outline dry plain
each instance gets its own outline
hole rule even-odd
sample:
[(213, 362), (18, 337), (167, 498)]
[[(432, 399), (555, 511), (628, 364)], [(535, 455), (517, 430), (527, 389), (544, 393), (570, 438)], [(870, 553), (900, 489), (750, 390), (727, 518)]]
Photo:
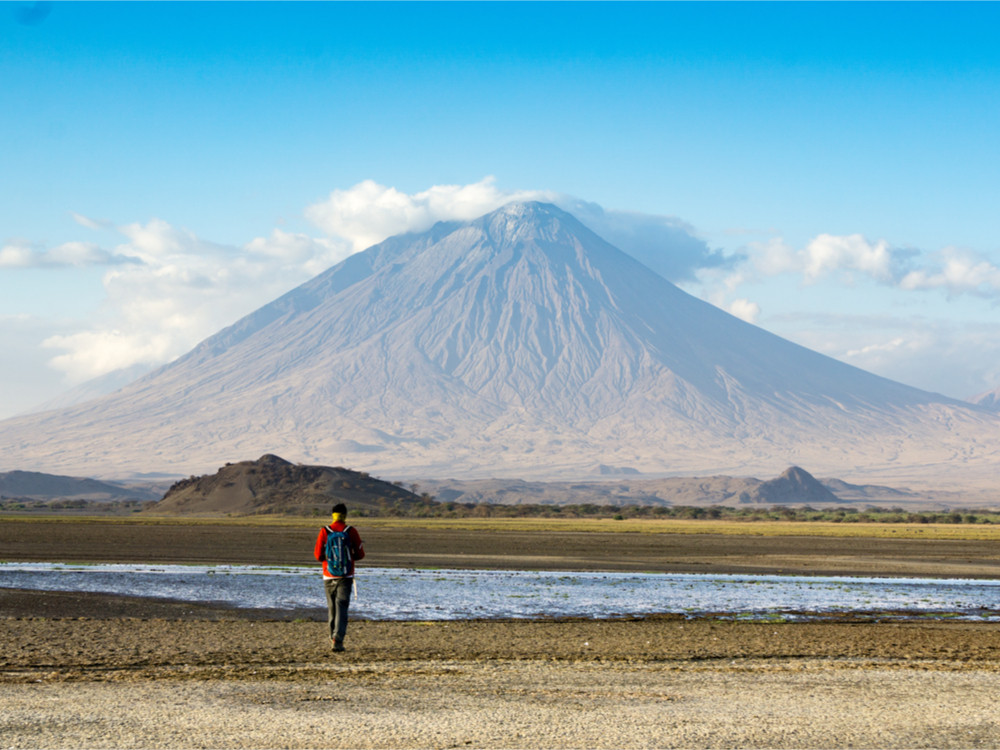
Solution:
[[(252, 613), (133, 597), (0, 591), (0, 677), (4, 708), (0, 718), (0, 746), (22, 747), (1000, 747), (1000, 725), (993, 701), (1000, 690), (1000, 623), (954, 621), (765, 623), (689, 620), (670, 615), (617, 621), (353, 622), (346, 654), (329, 653), (317, 611)], [(839, 530), (691, 525), (407, 523), (358, 520), (373, 566), (410, 566), (930, 575), (1000, 578), (1000, 544), (989, 529), (862, 529), (846, 536)], [(182, 523), (3, 519), (0, 523), (0, 557), (9, 560), (61, 560), (308, 563), (315, 525), (304, 521)]]

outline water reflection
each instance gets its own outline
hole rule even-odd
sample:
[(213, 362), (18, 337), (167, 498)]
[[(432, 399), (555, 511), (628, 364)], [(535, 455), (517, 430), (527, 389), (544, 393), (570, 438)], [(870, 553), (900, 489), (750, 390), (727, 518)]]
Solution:
[[(359, 568), (358, 589), (351, 613), (356, 617), (390, 620), (440, 620), (481, 618), (582, 617), (603, 618), (661, 613), (708, 614), (750, 618), (831, 616), (850, 613), (907, 613), (911, 616), (954, 616), (977, 619), (1000, 620), (1000, 585), (998, 581), (781, 576), (436, 570)], [(325, 605), (319, 577), (314, 567), (205, 566), (112, 564), (92, 565), (28, 563), (1, 563), (0, 587), (127, 594), (252, 608), (323, 609)]]

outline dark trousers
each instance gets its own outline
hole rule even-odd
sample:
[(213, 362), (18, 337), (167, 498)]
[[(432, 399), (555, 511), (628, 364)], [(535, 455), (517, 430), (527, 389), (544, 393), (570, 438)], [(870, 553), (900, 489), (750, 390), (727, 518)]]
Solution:
[(328, 608), (328, 621), (330, 636), (336, 643), (342, 643), (346, 633), (348, 618), (348, 612), (353, 584), (353, 578), (337, 578), (335, 579), (324, 579), (324, 586)]

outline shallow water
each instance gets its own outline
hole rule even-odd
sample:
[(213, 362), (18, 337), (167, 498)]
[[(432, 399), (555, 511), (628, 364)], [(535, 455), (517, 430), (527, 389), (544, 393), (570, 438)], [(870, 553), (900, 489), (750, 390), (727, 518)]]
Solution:
[[(380, 620), (432, 620), (582, 616), (598, 618), (665, 613), (692, 615), (717, 614), (741, 618), (820, 617), (852, 613), (904, 614), (915, 616), (1000, 620), (1000, 581), (780, 576), (439, 570), (368, 568), (359, 571), (352, 616)], [(320, 577), (314, 567), (202, 566), (179, 565), (0, 563), (0, 587), (127, 594), (251, 608), (301, 609), (326, 607)]]

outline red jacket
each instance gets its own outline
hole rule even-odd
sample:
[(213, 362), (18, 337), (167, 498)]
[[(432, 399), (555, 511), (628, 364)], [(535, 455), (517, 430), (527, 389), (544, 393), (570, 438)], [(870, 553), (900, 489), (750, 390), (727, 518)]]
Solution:
[(321, 529), (317, 538), (314, 550), (314, 556), (317, 561), (323, 561), (323, 578), (336, 578), (329, 574), (325, 559), (325, 551), (329, 527), (338, 532), (348, 528), (348, 537), (351, 543), (352, 551), (352, 562), (348, 577), (354, 577), (354, 562), (363, 559), (365, 555), (363, 543), (356, 528), (347, 526), (342, 520)]

